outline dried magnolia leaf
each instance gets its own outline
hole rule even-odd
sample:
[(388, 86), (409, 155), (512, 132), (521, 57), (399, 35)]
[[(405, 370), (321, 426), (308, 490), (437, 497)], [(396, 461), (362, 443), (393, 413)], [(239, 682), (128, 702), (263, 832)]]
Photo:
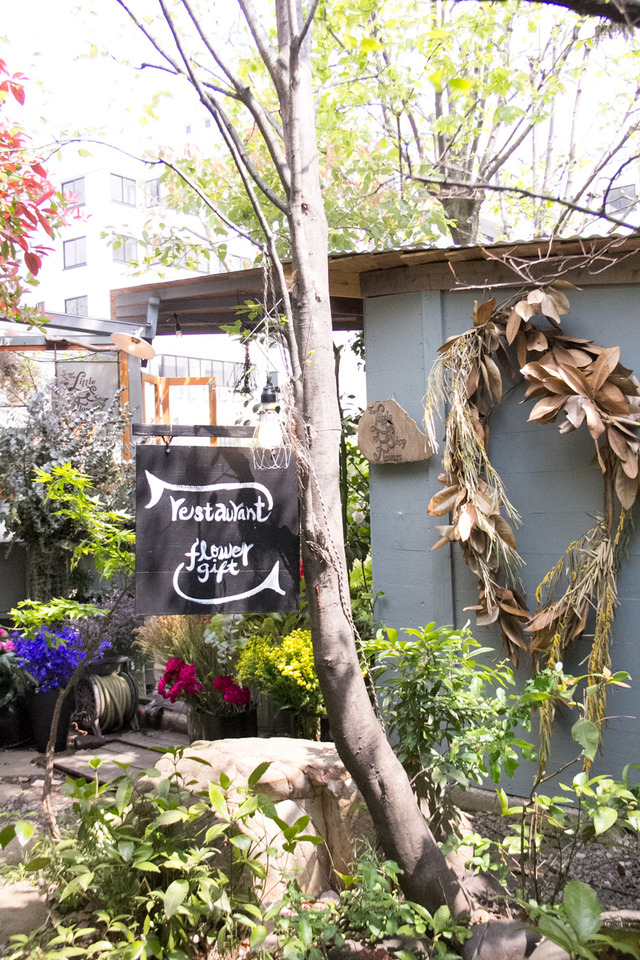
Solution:
[(527, 321), (536, 315), (537, 311), (531, 304), (525, 300), (521, 300), (515, 305), (514, 310), (523, 320)]
[(507, 603), (503, 601), (499, 601), (499, 605), (502, 610), (517, 618), (527, 621), (529, 620), (529, 612), (513, 605)]
[(540, 330), (534, 328), (531, 334), (527, 335), (527, 344), (529, 351), (538, 352), (546, 351), (549, 345), (548, 340), (544, 333)]
[(503, 636), (506, 642), (511, 657), (514, 658), (515, 652), (512, 647), (522, 649), (526, 648), (521, 622), (510, 615), (501, 612), (499, 623)]
[(629, 401), (619, 389), (607, 380), (596, 393), (594, 398), (598, 404), (606, 410), (606, 412), (616, 415), (626, 415), (629, 411)]
[(578, 612), (574, 617), (567, 632), (567, 640), (572, 641), (582, 635), (586, 627), (590, 611), (590, 604), (587, 599), (581, 606), (580, 610)]
[(610, 446), (615, 455), (622, 460), (626, 460), (627, 458), (632, 452), (627, 441), (618, 430), (611, 426), (607, 430), (607, 438)]
[(592, 391), (586, 378), (582, 372), (577, 367), (560, 364), (558, 366), (559, 374), (566, 383), (578, 394), (590, 396)]
[(564, 408), (565, 414), (572, 427), (576, 429), (580, 427), (585, 417), (585, 412), (583, 406), (583, 398), (572, 394), (566, 401)]
[(633, 453), (628, 459), (621, 461), (622, 468), (627, 477), (631, 479), (636, 479), (638, 476), (638, 455)]
[(492, 518), (496, 532), (504, 542), (508, 544), (512, 549), (516, 549), (516, 539), (513, 530), (507, 521), (499, 514), (494, 514)]
[(455, 505), (458, 496), (460, 492), (460, 487), (456, 485), (445, 488), (433, 496), (428, 507), (428, 514), (432, 516), (443, 516), (451, 511)]
[(441, 355), (447, 353), (454, 343), (455, 343), (463, 337), (466, 336), (468, 331), (463, 332), (465, 333), (460, 334), (450, 337), (438, 348), (437, 353)]
[[(558, 311), (564, 314), (567, 313), (570, 308), (570, 303), (568, 297), (562, 291), (557, 288), (560, 281), (547, 288), (548, 295), (552, 297), (557, 305)], [(568, 282), (567, 286), (578, 289)]]
[(527, 302), (530, 304), (540, 305), (545, 297), (545, 293), (543, 289), (537, 288), (530, 292), (527, 297)]
[(542, 423), (547, 422), (552, 422), (556, 418), (560, 408), (564, 405), (565, 399), (563, 396), (553, 396), (551, 397), (546, 397), (536, 403), (530, 413), (528, 420)]
[(608, 378), (609, 382), (618, 387), (622, 393), (629, 397), (638, 397), (638, 388), (631, 378), (621, 373), (614, 371)]
[(436, 525), (436, 529), (442, 537), (447, 537), (448, 539), (452, 539), (454, 528), (454, 524), (449, 524), (447, 525)]
[(591, 378), (594, 392), (601, 388), (611, 373), (615, 370), (619, 363), (620, 355), (620, 346), (604, 349), (594, 363), (591, 373)]
[(487, 496), (484, 490), (478, 490), (475, 495), (474, 500), (476, 507), (488, 515), (495, 513), (497, 506), (496, 497), (494, 493), (492, 496)]
[(460, 540), (464, 541), (468, 540), (472, 529), (476, 521), (476, 511), (472, 504), (467, 503), (461, 508), (457, 524), (457, 529)]
[(570, 360), (569, 362), (573, 363), (576, 367), (581, 368), (588, 366), (594, 361), (591, 355), (585, 351), (576, 348), (572, 348), (565, 351), (569, 354)]
[(544, 316), (553, 323), (559, 326), (561, 322), (561, 319), (555, 302), (552, 297), (545, 295), (541, 302), (540, 309)]
[(524, 377), (531, 380), (539, 380), (541, 381), (548, 376), (549, 372), (539, 361), (533, 361), (521, 367), (521, 372)]
[(565, 381), (554, 377), (546, 377), (541, 383), (543, 387), (547, 392), (567, 397), (571, 396), (575, 396), (571, 389)]
[(537, 399), (541, 397), (546, 397), (549, 392), (545, 386), (541, 384), (532, 383), (527, 389), (525, 393), (525, 399)]
[(490, 381), (490, 393), (497, 402), (502, 398), (502, 378), (499, 369), (497, 365), (491, 356), (487, 356), (484, 360), (484, 364)]
[(496, 605), (492, 610), (484, 610), (483, 612), (479, 612), (476, 618), (477, 625), (482, 626), (489, 626), (494, 623), (495, 623), (498, 618), (500, 611), (499, 607)]
[(517, 361), (520, 369), (522, 369), (526, 363), (527, 353), (526, 336), (520, 331), (516, 339), (516, 349)]
[(567, 600), (563, 598), (557, 602), (542, 608), (535, 612), (533, 616), (525, 628), (526, 632), (536, 632), (544, 629), (552, 624), (564, 614), (567, 608)]
[(547, 629), (535, 633), (532, 637), (529, 644), (529, 652), (531, 653), (543, 651), (549, 648), (553, 640), (555, 632), (554, 629)]
[(520, 328), (522, 317), (514, 308), (511, 312), (507, 321), (506, 328), (506, 338), (509, 345), (512, 344)]
[(469, 540), (469, 544), (476, 554), (483, 555), (487, 547), (487, 534), (476, 526), (475, 526), (470, 530)]
[(583, 402), (583, 406), (586, 416), (589, 432), (594, 440), (603, 434), (605, 430), (605, 426), (595, 405), (589, 400), (585, 398)]
[(477, 300), (474, 302), (473, 321), (474, 326), (481, 326), (487, 323), (492, 317), (495, 310), (495, 297), (489, 300), (484, 302), (478, 306)]
[(466, 387), (467, 399), (471, 398), (478, 388), (480, 376), (480, 372), (478, 364), (474, 363), (468, 378)]
[(615, 486), (616, 494), (622, 506), (626, 510), (630, 510), (634, 503), (638, 492), (638, 477), (634, 478), (628, 477), (622, 468), (620, 463), (616, 471), (615, 482)]

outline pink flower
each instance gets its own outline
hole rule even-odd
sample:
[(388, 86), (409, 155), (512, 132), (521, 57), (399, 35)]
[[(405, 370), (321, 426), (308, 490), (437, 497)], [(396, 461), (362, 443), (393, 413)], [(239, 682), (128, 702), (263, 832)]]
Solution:
[[(4, 641), (0, 640), (0, 651), (5, 652), (11, 652), (15, 650), (15, 645), (12, 640), (8, 640)], [(5, 632), (5, 636), (7, 635)]]
[(228, 688), (223, 695), (225, 700), (238, 706), (246, 706), (250, 703), (251, 697), (250, 690), (245, 687), (240, 687), (234, 684), (233, 686)]
[(178, 658), (172, 658), (166, 665), (164, 674), (158, 684), (158, 691), (163, 698), (168, 699), (173, 703), (183, 697), (195, 697), (204, 689), (196, 677), (196, 666), (186, 664)]

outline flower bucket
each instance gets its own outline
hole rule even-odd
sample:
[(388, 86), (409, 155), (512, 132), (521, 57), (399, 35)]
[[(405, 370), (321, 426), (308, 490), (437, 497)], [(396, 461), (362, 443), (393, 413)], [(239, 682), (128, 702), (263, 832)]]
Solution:
[(31, 742), (31, 725), (24, 697), (16, 697), (0, 708), (0, 747), (9, 748), (21, 746)]
[[(45, 753), (49, 739), (55, 706), (59, 691), (58, 687), (45, 692), (37, 692), (29, 693), (26, 698), (28, 712), (30, 716), (34, 743), (39, 753)], [(66, 749), (71, 716), (73, 712), (75, 703), (75, 687), (64, 696), (59, 719), (55, 747), (55, 752), (61, 752)]]
[(191, 708), (188, 712), (188, 734), (191, 742), (198, 740), (207, 740), (232, 739), (257, 736), (257, 708), (252, 708), (248, 710), (230, 714), (216, 714), (204, 712)]

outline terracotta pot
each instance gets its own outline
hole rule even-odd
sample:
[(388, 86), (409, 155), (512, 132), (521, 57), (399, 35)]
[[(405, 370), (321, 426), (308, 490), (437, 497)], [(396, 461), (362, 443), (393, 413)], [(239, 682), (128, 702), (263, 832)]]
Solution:
[(253, 737), (257, 736), (257, 709), (253, 708), (248, 710), (232, 714), (216, 714), (190, 709), (188, 713), (188, 734), (191, 742), (198, 740), (213, 740), (233, 738)]

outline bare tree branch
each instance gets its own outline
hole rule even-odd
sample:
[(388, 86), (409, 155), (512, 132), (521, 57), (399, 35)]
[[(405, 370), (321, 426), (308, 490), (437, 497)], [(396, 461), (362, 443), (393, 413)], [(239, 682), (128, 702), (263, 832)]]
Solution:
[(271, 46), (268, 35), (262, 26), (260, 18), (253, 5), (252, 0), (238, 0), (238, 4), (243, 14), (259, 53), (268, 71), (275, 88), (280, 97), (287, 79), (283, 74), (283, 65), (275, 54)]
[[(520, 187), (476, 182), (471, 183), (446, 179), (431, 178), (412, 173), (411, 179), (431, 186), (448, 187), (467, 190), (470, 194), (478, 190), (506, 193), (513, 193), (530, 198), (558, 204), (573, 211), (602, 219), (616, 226), (628, 229), (633, 232), (638, 232), (639, 228), (634, 224), (612, 217), (605, 212), (604, 207), (595, 210), (564, 199), (535, 192)], [(437, 197), (437, 192), (433, 192)]]
[(319, 4), (319, 0), (311, 0), (307, 14), (299, 35), (296, 39), (296, 46), (299, 48), (304, 41), (315, 18), (317, 10)]
[[(636, 0), (522, 0), (526, 3), (544, 3), (544, 5), (560, 6), (570, 10), (580, 16), (598, 17), (611, 22), (633, 27), (640, 25), (640, 3)], [(506, 2), (506, 0), (474, 0), (474, 2), (485, 3)]]
[[(279, 143), (273, 134), (274, 130), (281, 135), (265, 107), (256, 99), (249, 85), (243, 84), (237, 74), (233, 71), (220, 51), (205, 34), (199, 19), (194, 13), (188, 0), (181, 1), (199, 35), (213, 59), (224, 72), (236, 93), (236, 98), (242, 102), (252, 116), (261, 134), (273, 161), (286, 194), (290, 191), (290, 178), (287, 163)], [(276, 202), (273, 198), (277, 196), (260, 175), (250, 159), (240, 139), (234, 131), (238, 146), (247, 155), (247, 167), (258, 186), (282, 212), (286, 212), (282, 205), (283, 201)], [(207, 107), (207, 100), (201, 97), (203, 104)], [(219, 108), (226, 119), (226, 114), (218, 103)], [(229, 122), (229, 130), (234, 128)]]

